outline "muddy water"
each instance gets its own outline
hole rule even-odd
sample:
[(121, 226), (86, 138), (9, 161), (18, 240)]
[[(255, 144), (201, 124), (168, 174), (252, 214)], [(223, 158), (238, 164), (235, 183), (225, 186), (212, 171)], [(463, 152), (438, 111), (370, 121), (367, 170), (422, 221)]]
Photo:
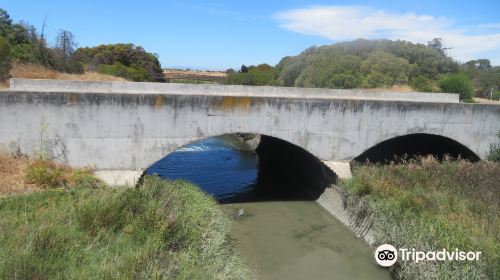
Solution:
[[(171, 154), (148, 169), (147, 173), (155, 173), (165, 178), (174, 179), (185, 179), (193, 182), (205, 191), (225, 203), (221, 205), (223, 209), (233, 220), (232, 235), (240, 255), (256, 270), (259, 279), (341, 279), (390, 279), (388, 271), (379, 267), (374, 263), (372, 250), (362, 240), (358, 239), (345, 227), (314, 201), (301, 201), (282, 199), (278, 201), (235, 203), (230, 199), (244, 193), (251, 193), (253, 188), (272, 188), (272, 186), (258, 185), (258, 158), (254, 155), (243, 153), (225, 144), (223, 140), (216, 138), (212, 138), (187, 146)], [(261, 201), (260, 197), (255, 197), (255, 201)]]
[(266, 202), (231, 204), (223, 205), (225, 211), (234, 218), (232, 233), (238, 248), (242, 255), (257, 271), (260, 279), (390, 279), (388, 271), (377, 266), (374, 262), (371, 249), (344, 226), (316, 203), (308, 201), (281, 201), (279, 202)]

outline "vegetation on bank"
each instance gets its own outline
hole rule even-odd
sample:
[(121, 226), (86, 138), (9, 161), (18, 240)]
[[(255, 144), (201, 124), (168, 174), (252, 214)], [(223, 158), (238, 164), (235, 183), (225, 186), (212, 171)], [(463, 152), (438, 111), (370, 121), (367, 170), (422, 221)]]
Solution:
[[(252, 273), (238, 258), (228, 237), (229, 229), (228, 220), (217, 206), (215, 201), (203, 193), (194, 185), (181, 181), (165, 181), (155, 177), (147, 177), (141, 188), (118, 189), (80, 184), (67, 190), (51, 189), (26, 195), (11, 196), (0, 199), (0, 258), (0, 278), (5, 279), (191, 279), (252, 279)], [(42, 176), (36, 167), (33, 171), (35, 177)]]
[(70, 168), (64, 165), (55, 163), (42, 157), (33, 159), (20, 155), (15, 157), (0, 153), (0, 197), (5, 196), (44, 190), (56, 188), (66, 189), (73, 188), (77, 186), (84, 186), (92, 188), (103, 186), (103, 183), (94, 177), (92, 170), (85, 168)]
[(500, 95), (500, 67), (491, 65), (489, 60), (485, 59), (472, 60), (461, 64), (447, 55), (441, 39), (435, 38), (426, 45), (413, 43), (405, 41), (377, 40), (359, 40), (309, 48), (298, 55), (285, 57), (274, 67), (264, 64), (256, 66), (248, 66), (243, 65), (239, 71), (228, 70), (228, 77), (226, 82), (230, 84), (262, 85), (332, 88), (391, 88), (395, 86), (410, 85), (415, 91), (459, 93), (462, 100), (470, 100), (472, 96), (498, 99)]
[(500, 279), (500, 164), (491, 161), (469, 162), (461, 160), (439, 162), (431, 157), (401, 163), (385, 165), (360, 165), (354, 169), (353, 178), (341, 183), (347, 192), (347, 203), (353, 207), (352, 213), (359, 221), (370, 215), (377, 244), (389, 243), (398, 248), (405, 248), (425, 251), (446, 249), (452, 252), (456, 248), (465, 251), (482, 251), (480, 261), (442, 261), (428, 262), (424, 261), (419, 263), (398, 261), (393, 270), (395, 277), (403, 279)]
[(497, 134), (498, 139), (498, 143), (492, 144), (490, 145), (490, 149), (487, 155), (487, 159), (491, 161), (500, 162), (500, 130)]
[(9, 73), (13, 63), (24, 64), (36, 64), (55, 71), (73, 74), (82, 74), (86, 72), (95, 72), (124, 78), (133, 81), (163, 81), (163, 73), (158, 59), (158, 55), (145, 51), (142, 47), (131, 44), (111, 44), (94, 47), (77, 48), (76, 37), (68, 30), (59, 30), (54, 43), (49, 43), (44, 33), (44, 25), (40, 32), (32, 25), (25, 22), (13, 23), (7, 11), (0, 8), (0, 82), (4, 81), (10, 77)]

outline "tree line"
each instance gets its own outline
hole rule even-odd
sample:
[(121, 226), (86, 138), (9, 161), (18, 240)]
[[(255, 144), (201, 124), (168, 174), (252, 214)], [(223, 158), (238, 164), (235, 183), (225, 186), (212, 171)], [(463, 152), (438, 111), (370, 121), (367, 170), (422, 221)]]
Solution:
[(232, 84), (255, 85), (269, 85), (297, 87), (344, 88), (387, 88), (400, 85), (410, 85), (415, 91), (434, 92), (450, 92), (459, 93), (464, 100), (470, 100), (474, 95), (480, 97), (500, 97), (500, 66), (493, 67), (488, 59), (473, 60), (462, 64), (448, 56), (440, 38), (435, 38), (426, 45), (403, 41), (359, 39), (351, 42), (344, 42), (318, 47), (310, 47), (298, 55), (284, 57), (275, 67), (265, 64), (254, 66), (242, 66), (238, 72), (231, 69), (227, 71), (228, 77), (225, 83)]
[(105, 74), (122, 77), (134, 81), (163, 81), (162, 69), (158, 59), (158, 55), (145, 51), (143, 47), (130, 44), (116, 44), (100, 45), (96, 47), (89, 47), (79, 48), (74, 34), (66, 30), (59, 30), (52, 46), (48, 44), (45, 34), (45, 22), (39, 32), (33, 25), (23, 22), (14, 23), (7, 12), (0, 8), (0, 81), (8, 79), (10, 70), (13, 62), (39, 64), (60, 72), (79, 74), (85, 71), (93, 71)]

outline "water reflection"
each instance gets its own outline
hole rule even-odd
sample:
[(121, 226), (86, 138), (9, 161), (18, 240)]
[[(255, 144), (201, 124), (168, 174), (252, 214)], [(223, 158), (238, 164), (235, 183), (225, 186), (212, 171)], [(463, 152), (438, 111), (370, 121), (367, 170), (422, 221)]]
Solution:
[(245, 193), (254, 189), (257, 177), (258, 169), (258, 157), (253, 153), (240, 151), (226, 144), (222, 138), (213, 137), (200, 142), (190, 144), (169, 155), (156, 163), (145, 172), (148, 174), (158, 174), (160, 177), (168, 179), (186, 179), (199, 186), (206, 192), (221, 201), (226, 201), (239, 194)]

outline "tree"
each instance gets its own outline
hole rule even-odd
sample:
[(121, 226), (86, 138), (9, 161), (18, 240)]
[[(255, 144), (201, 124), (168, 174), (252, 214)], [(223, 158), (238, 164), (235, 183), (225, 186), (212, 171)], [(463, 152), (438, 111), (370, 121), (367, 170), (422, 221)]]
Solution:
[(440, 53), (445, 54), (446, 50), (451, 49), (449, 48), (444, 48), (443, 46), (443, 42), (442, 38), (435, 38), (430, 41), (428, 41), (427, 46), (434, 49), (438, 50)]
[(247, 66), (243, 64), (241, 67), (240, 72), (243, 73), (247, 73), (248, 71), (248, 67)]
[[(382, 74), (389, 78), (384, 83), (379, 86), (392, 86), (396, 84), (406, 84), (408, 80), (408, 76), (409, 64), (407, 60), (386, 52), (384, 51), (375, 51), (370, 53), (366, 59), (361, 63), (361, 70), (367, 75), (374, 73)], [(376, 75), (374, 76), (381, 77)]]
[(12, 21), (9, 15), (6, 10), (0, 8), (0, 36), (7, 38), (9, 33), (11, 32), (12, 22)]
[(10, 58), (10, 46), (8, 42), (4, 37), (0, 36), (0, 81), (4, 81), (10, 78), (11, 61)]
[(77, 45), (74, 35), (69, 31), (65, 30), (59, 30), (56, 39), (55, 48), (60, 51), (59, 52), (62, 57), (65, 61), (68, 61), (71, 56), (74, 52)]
[(457, 73), (459, 69), (457, 62), (445, 54), (441, 39), (437, 39), (430, 42), (430, 46), (403, 41), (379, 40), (370, 40), (360, 39), (350, 42), (343, 42), (324, 46), (309, 48), (298, 55), (283, 58), (276, 67), (278, 78), (271, 84), (287, 86), (320, 87), (340, 87), (357, 86), (360, 77), (363, 82), (363, 87), (369, 87), (380, 86), (385, 87), (400, 84), (406, 84), (420, 76), (428, 77), (433, 83), (439, 75)]
[(75, 36), (69, 31), (65, 30), (59, 30), (56, 39), (55, 47), (52, 51), (54, 60), (53, 63), (54, 68), (59, 71), (71, 73), (84, 73), (84, 68), (83, 63), (77, 60), (74, 55), (77, 44), (75, 40)]
[(472, 82), (463, 74), (453, 74), (455, 75), (446, 76), (439, 81), (439, 86), (443, 92), (450, 93), (456, 93), (460, 95), (460, 100), (471, 101), (474, 94), (474, 90)]
[(77, 49), (74, 55), (75, 59), (85, 64), (88, 69), (94, 69), (99, 70), (101, 65), (114, 65), (118, 62), (124, 66), (138, 69), (141, 68), (145, 70), (148, 75), (148, 81), (164, 81), (162, 69), (157, 54), (146, 52), (143, 47), (130, 44), (125, 44), (114, 44), (100, 45), (92, 48), (86, 47)]

